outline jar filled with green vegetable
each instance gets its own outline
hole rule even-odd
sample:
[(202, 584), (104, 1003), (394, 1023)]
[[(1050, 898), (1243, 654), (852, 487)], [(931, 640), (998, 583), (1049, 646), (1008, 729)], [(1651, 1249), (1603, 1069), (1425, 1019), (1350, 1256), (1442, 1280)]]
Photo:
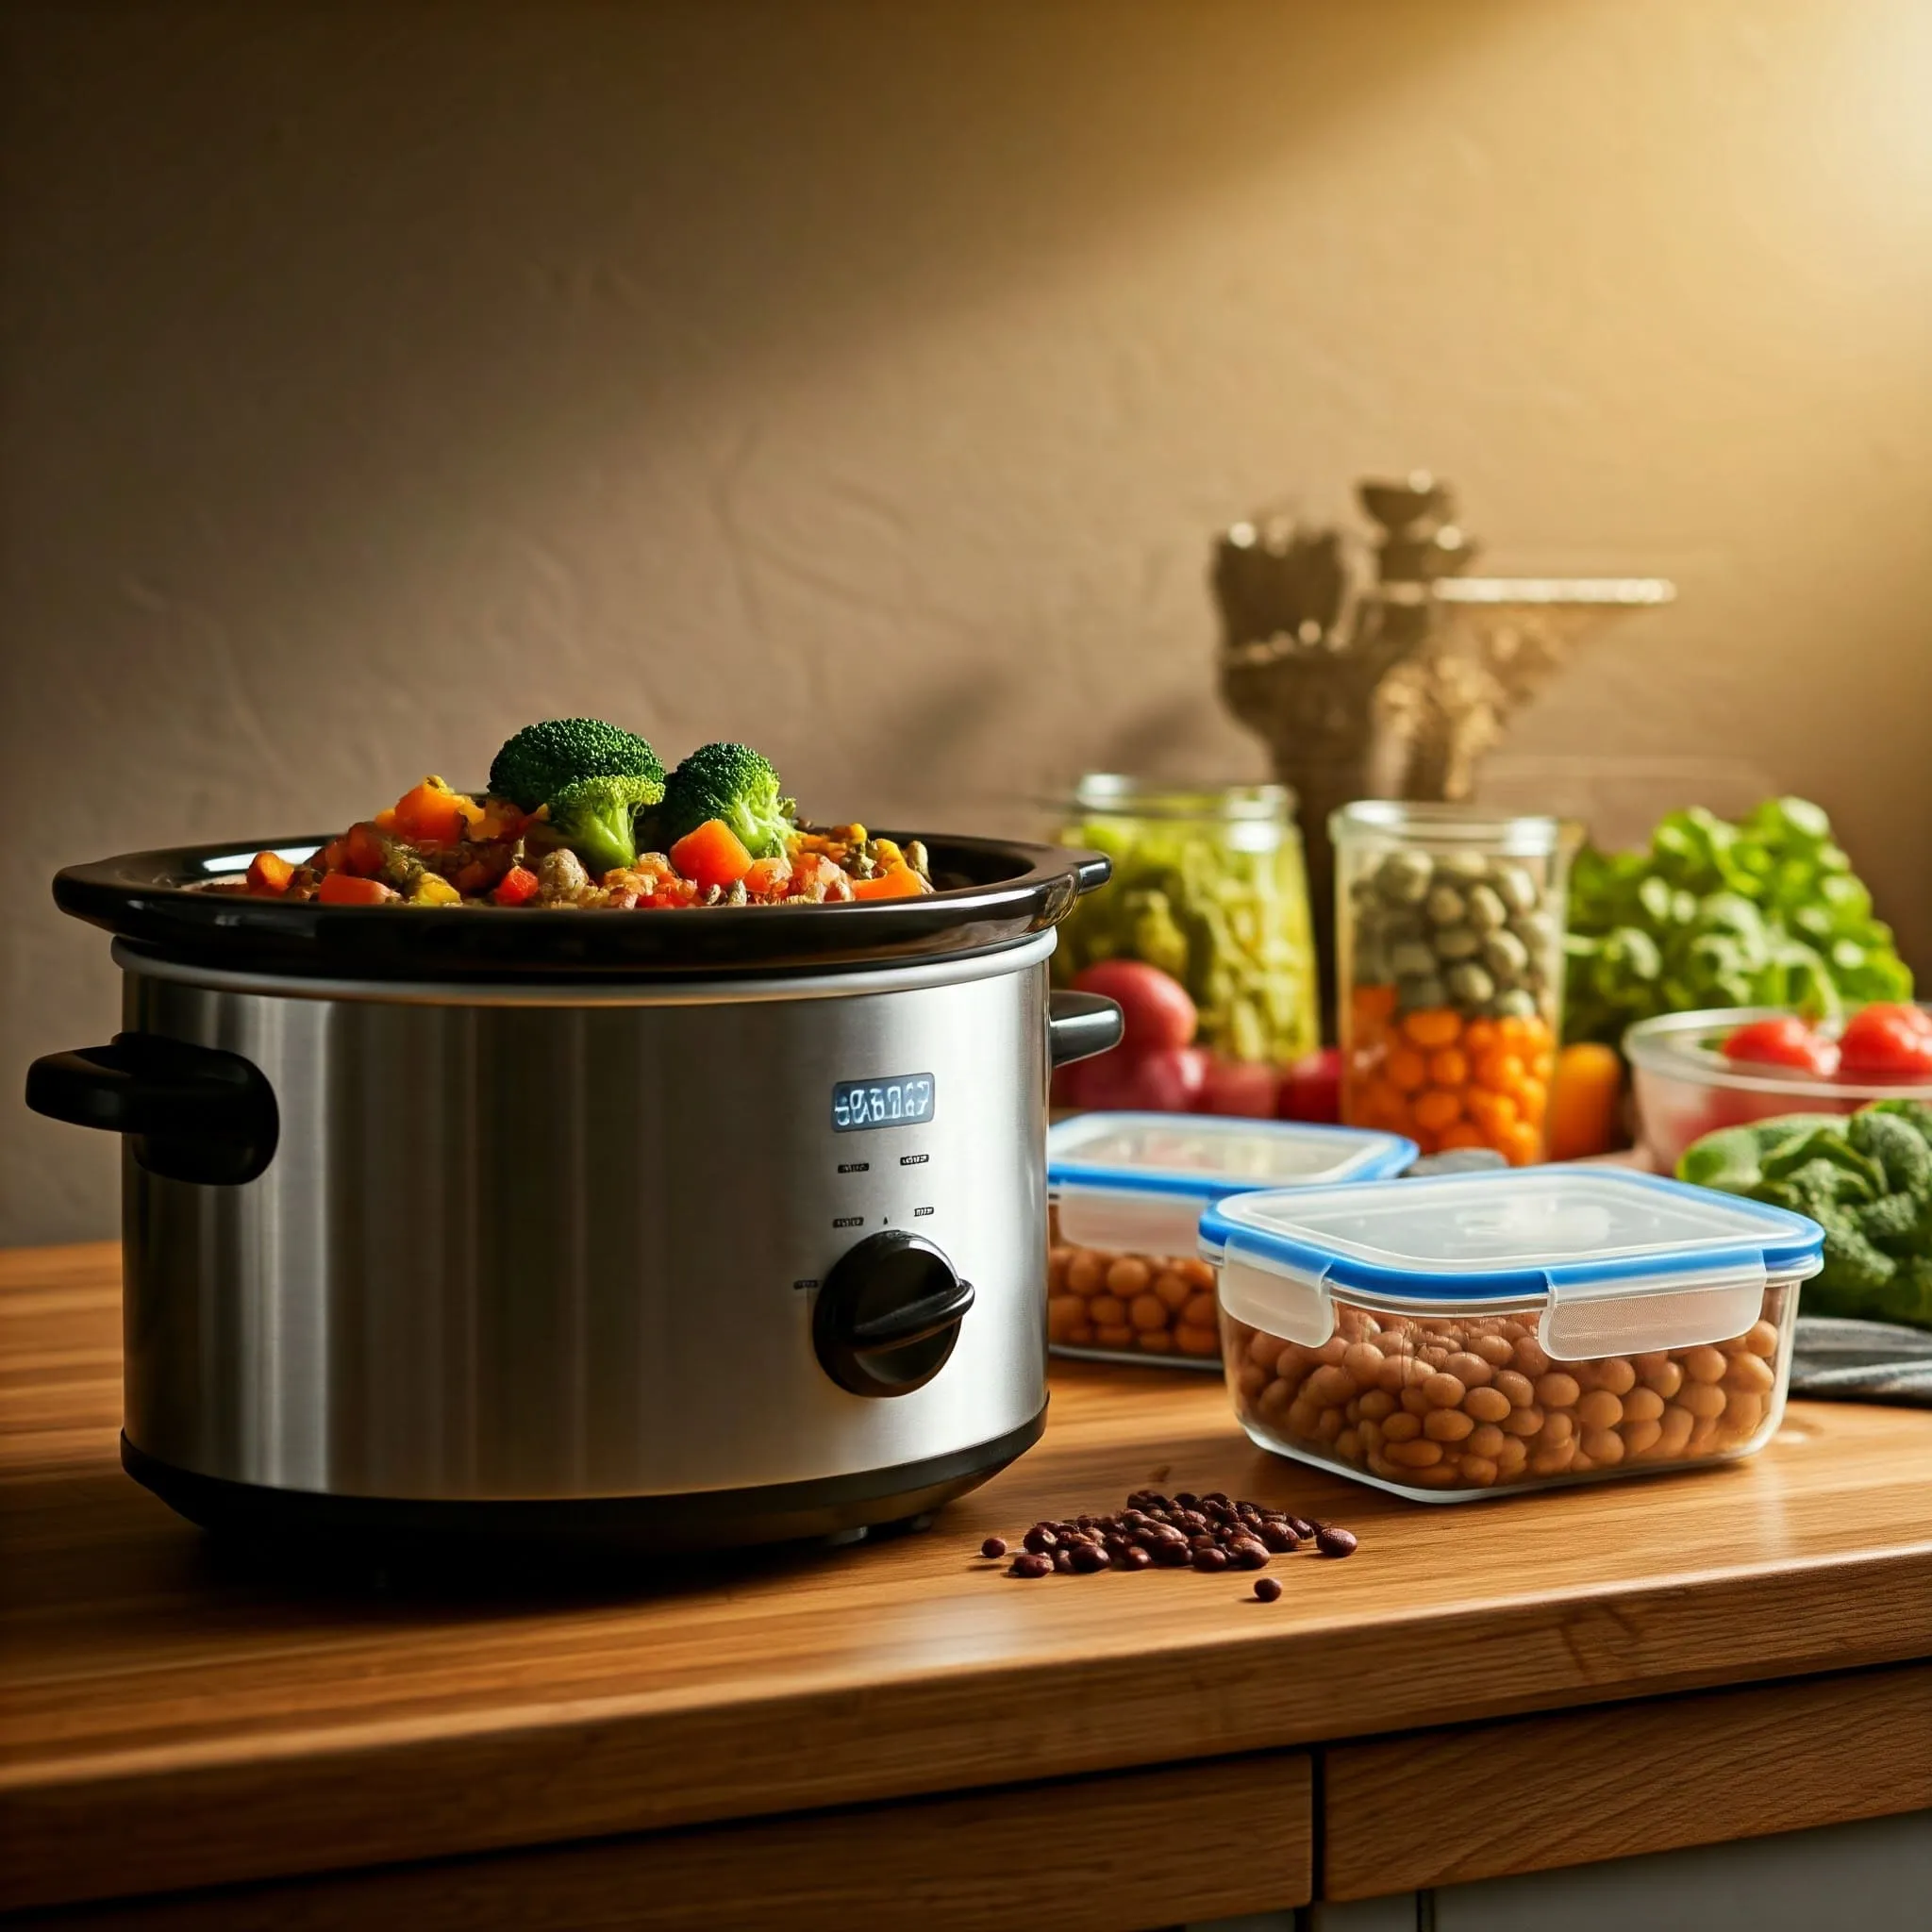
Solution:
[(1115, 868), (1109, 884), (1081, 902), (1060, 930), (1055, 977), (1114, 996), (1123, 1005), (1126, 1031), (1120, 1049), (1062, 1071), (1055, 1099), (1071, 1107), (1302, 1116), (1291, 1073), (1319, 1043), (1314, 964), (1303, 856), (1290, 788), (1274, 785), (1181, 790), (1112, 774), (1090, 774), (1080, 781), (1059, 829), (1063, 842), (1106, 852)]

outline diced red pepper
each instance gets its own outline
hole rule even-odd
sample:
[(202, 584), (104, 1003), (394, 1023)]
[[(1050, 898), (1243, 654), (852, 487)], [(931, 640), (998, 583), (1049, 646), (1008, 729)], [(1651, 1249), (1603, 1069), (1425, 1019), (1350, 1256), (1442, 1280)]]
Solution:
[(535, 873), (521, 865), (514, 865), (492, 891), (491, 897), (498, 906), (520, 907), (537, 894), (540, 882)]
[(364, 822), (351, 826), (344, 842), (346, 870), (366, 877), (375, 877), (382, 869), (388, 856), (383, 837), (371, 824)]

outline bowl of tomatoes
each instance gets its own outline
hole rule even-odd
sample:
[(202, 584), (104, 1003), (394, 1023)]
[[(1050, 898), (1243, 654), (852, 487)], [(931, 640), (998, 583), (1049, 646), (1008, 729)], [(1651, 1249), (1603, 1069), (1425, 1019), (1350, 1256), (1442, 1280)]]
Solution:
[(1639, 1146), (1660, 1172), (1673, 1172), (1684, 1149), (1708, 1131), (1793, 1113), (1848, 1114), (1874, 1099), (1910, 1097), (1932, 1103), (1932, 1008), (1909, 1003), (1874, 1002), (1833, 1021), (1815, 1022), (1790, 1010), (1773, 1008), (1739, 1008), (1664, 1014), (1637, 1024), (1624, 1035), (1624, 1052), (1631, 1067)]

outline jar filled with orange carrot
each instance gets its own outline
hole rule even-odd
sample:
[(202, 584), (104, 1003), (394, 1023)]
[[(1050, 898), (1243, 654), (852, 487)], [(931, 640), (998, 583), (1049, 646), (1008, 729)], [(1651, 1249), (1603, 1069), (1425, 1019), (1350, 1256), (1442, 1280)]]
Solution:
[(1407, 1134), (1426, 1153), (1486, 1146), (1518, 1166), (1545, 1158), (1545, 1124), (1561, 1004), (1565, 890), (1572, 836), (1555, 817), (1489, 815), (1458, 807), (1361, 800), (1334, 813), (1330, 827), (1336, 852), (1342, 1116), (1350, 1124)]

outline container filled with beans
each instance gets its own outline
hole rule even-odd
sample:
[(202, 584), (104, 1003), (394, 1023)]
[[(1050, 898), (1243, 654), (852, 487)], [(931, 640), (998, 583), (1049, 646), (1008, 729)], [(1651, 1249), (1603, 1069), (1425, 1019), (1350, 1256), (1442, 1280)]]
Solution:
[(1197, 1251), (1197, 1227), (1203, 1211), (1234, 1191), (1361, 1182), (1402, 1173), (1416, 1158), (1414, 1143), (1397, 1135), (1300, 1123), (1135, 1112), (1091, 1112), (1059, 1122), (1048, 1132), (1048, 1185), (1052, 1227), (1049, 1261), (1049, 1341), (1057, 1354), (1218, 1368), (1222, 1342), (1213, 1271)]
[(1200, 1251), (1217, 1271), (1225, 1373), (1238, 1418), (1256, 1443), (1419, 1500), (1455, 1502), (1511, 1491), (1715, 1463), (1756, 1452), (1775, 1431), (1785, 1405), (1799, 1283), (1819, 1270), (1824, 1232), (1802, 1215), (1631, 1171), (1547, 1167), (1409, 1179), (1394, 1186), (1230, 1195), (1202, 1216)]
[(1339, 1024), (1342, 1059), (1342, 1117), (1352, 1124), (1407, 1134), (1427, 1153), (1489, 1146), (1518, 1166), (1545, 1158), (1544, 1125), (1561, 1002), (1566, 872), (1572, 840), (1556, 818), (1485, 815), (1454, 807), (1362, 800), (1338, 810), (1330, 824), (1337, 855)]

